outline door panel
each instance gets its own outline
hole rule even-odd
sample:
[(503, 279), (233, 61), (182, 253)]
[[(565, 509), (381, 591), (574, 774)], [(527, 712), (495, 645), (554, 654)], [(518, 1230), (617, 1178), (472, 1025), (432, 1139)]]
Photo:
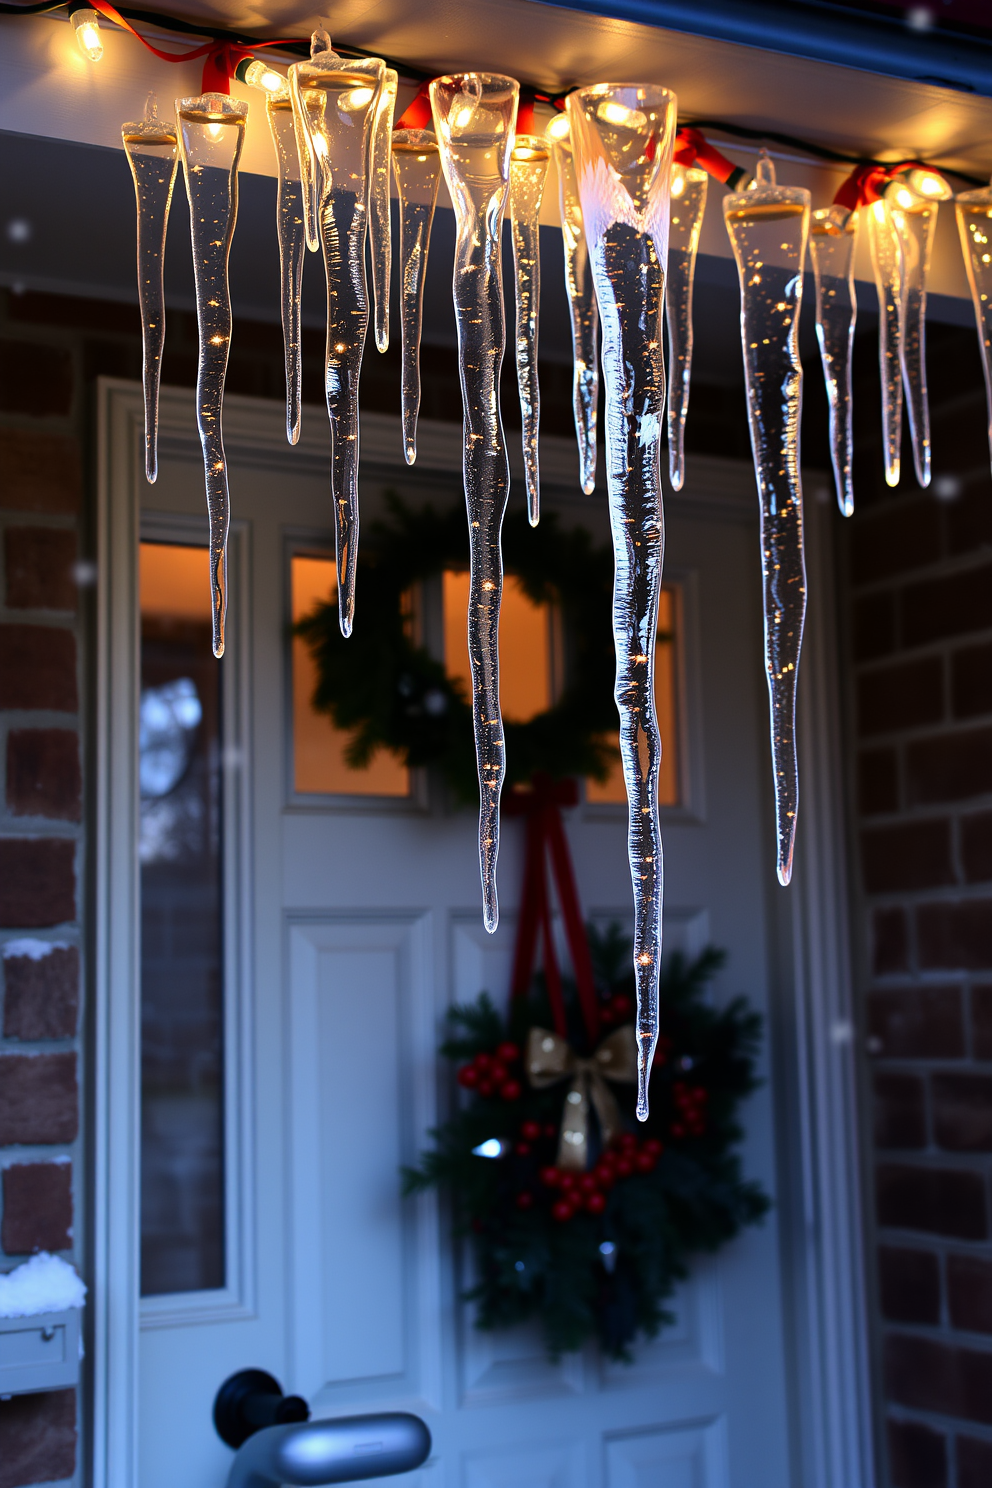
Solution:
[[(469, 1279), (468, 1256), (451, 1245), (444, 1210), (431, 1195), (402, 1201), (396, 1169), (416, 1156), (452, 1091), (435, 1053), (442, 1015), (449, 1001), (506, 996), (522, 872), (523, 827), (505, 824), (499, 867), (501, 924), (492, 938), (481, 928), (475, 812), (453, 811), (420, 783), (406, 800), (301, 798), (293, 793), (289, 553), (328, 550), (329, 518), (324, 421), (309, 409), (300, 446), (285, 448), (282, 407), (231, 398), (226, 415), (230, 478), (245, 556), (232, 587), (232, 630), (237, 632), (251, 708), (237, 770), (246, 803), (237, 850), (251, 905), (239, 979), (239, 1033), (229, 1029), (228, 1052), (251, 1103), (244, 1147), (248, 1190), (240, 1309), (224, 1316), (191, 1308), (141, 1334), (140, 1488), (221, 1488), (230, 1459), (209, 1424), (213, 1391), (234, 1368), (265, 1367), (324, 1414), (400, 1407), (422, 1412), (434, 1435), (434, 1457), (415, 1479), (424, 1488), (647, 1488), (784, 1488), (790, 1482), (781, 1290), (775, 1217), (697, 1267), (674, 1301), (675, 1323), (625, 1366), (601, 1361), (593, 1349), (550, 1363), (536, 1328), (482, 1335), (458, 1296)], [(776, 891), (768, 838), (766, 717), (751, 476), (728, 470), (726, 491), (670, 503), (667, 568), (682, 593), (681, 804), (663, 811), (667, 877), (666, 946), (695, 954), (711, 939), (730, 953), (713, 991), (717, 1002), (743, 992), (768, 1015), (769, 896)], [(625, 808), (597, 802), (566, 813), (582, 904), (596, 922), (631, 921)], [(410, 501), (461, 502), (459, 428), (434, 425), (421, 450), (431, 467), (406, 470), (393, 422), (373, 417), (375, 461), (363, 467), (363, 519), (374, 518), (389, 487)], [(159, 483), (141, 496), (149, 514), (201, 523), (202, 488), (191, 397), (165, 394)], [(542, 447), (545, 506), (608, 537), (604, 495), (575, 496), (572, 447), (550, 439)], [(746, 1106), (747, 1173), (776, 1188), (769, 1083)]]

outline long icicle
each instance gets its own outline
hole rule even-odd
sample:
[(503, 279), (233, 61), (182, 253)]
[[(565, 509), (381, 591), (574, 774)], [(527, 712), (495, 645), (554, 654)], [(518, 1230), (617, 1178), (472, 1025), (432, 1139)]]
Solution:
[(365, 255), (372, 127), (386, 65), (378, 58), (344, 59), (328, 49), (326, 33), (316, 32), (311, 60), (294, 64), (288, 72), (297, 130), (306, 143), (317, 192), (316, 219), (322, 242), (327, 288), (327, 333), (325, 363), (325, 391), (332, 438), (331, 485), (334, 508), (339, 620), (342, 635), (350, 636), (354, 622), (359, 520), (358, 489), (359, 442), (358, 389), (369, 316)]
[(148, 483), (156, 482), (159, 393), (165, 332), (164, 255), (167, 226), (179, 156), (175, 126), (158, 118), (155, 95), (149, 95), (143, 120), (122, 125), (122, 136), (134, 182), (136, 201), (137, 274), (142, 335), (144, 416), (145, 420), (145, 472)]
[(637, 997), (638, 1119), (647, 1119), (649, 1079), (658, 1036), (658, 993), (662, 935), (663, 858), (658, 799), (661, 742), (656, 715), (654, 681), (658, 610), (664, 553), (664, 521), (660, 465), (665, 402), (663, 318), (669, 230), (670, 178), (676, 119), (675, 95), (657, 86), (599, 85), (572, 93), (567, 100), (578, 186), (603, 332), (609, 504), (615, 559), (613, 622), (617, 665), (615, 695), (620, 718), (620, 745), (629, 806), (628, 851), (634, 899), (634, 967)]
[(724, 198), (724, 213), (739, 272), (741, 291), (741, 324), (751, 441), (760, 501), (760, 529), (764, 598), (765, 663), (769, 694), (777, 847), (777, 875), (783, 886), (791, 879), (799, 796), (796, 742), (796, 691), (806, 603), (802, 494), (799, 464), (799, 431), (802, 395), (802, 369), (798, 353), (798, 330), (810, 214), (810, 193), (803, 189), (776, 186), (773, 162), (762, 155), (754, 189)]
[(441, 169), (436, 137), (433, 131), (402, 128), (394, 131), (392, 139), (392, 163), (397, 189), (399, 219), (400, 299), (402, 361), (401, 402), (404, 454), (408, 465), (416, 461), (417, 423), (421, 396), (420, 373), (420, 348), (424, 291), (430, 239)]
[(903, 394), (901, 354), (904, 299), (902, 249), (889, 204), (885, 199), (878, 199), (867, 208), (868, 234), (879, 308), (879, 359), (882, 394), (882, 424), (886, 482), (891, 488), (899, 484), (901, 471), (901, 449)]
[(281, 306), (286, 389), (286, 427), (288, 443), (298, 443), (301, 425), (301, 296), (305, 249), (304, 188), (292, 104), (287, 87), (266, 100), (267, 117), (278, 169), (277, 203), (276, 208), (280, 266)]
[(570, 140), (567, 133), (561, 134), (563, 116), (558, 116), (549, 127), (559, 186), (559, 202), (563, 240), (566, 293), (569, 301), (573, 355), (573, 409), (579, 455), (580, 484), (586, 495), (595, 490), (597, 454), (596, 438), (599, 388), (599, 321)]
[(917, 482), (922, 487), (928, 487), (931, 477), (931, 440), (925, 352), (925, 323), (927, 283), (939, 202), (920, 199), (907, 206), (897, 205), (892, 209), (892, 221), (900, 241), (903, 269), (903, 316), (900, 352), (900, 364)]
[(238, 165), (244, 141), (248, 104), (219, 93), (176, 100), (181, 154), (190, 209), (199, 346), (197, 385), (197, 420), (203, 455), (208, 513), (213, 653), (219, 658), (224, 652), (227, 597), (227, 541), (230, 518), (230, 504), (222, 428), (223, 399), (232, 325), (228, 269), (230, 247), (236, 223), (238, 196)]
[(369, 236), (371, 253), (374, 314), (374, 337), (378, 352), (386, 353), (389, 342), (389, 303), (392, 257), (391, 214), (391, 145), (398, 76), (394, 69), (387, 67), (373, 122), (372, 159), (369, 183)]
[(674, 490), (680, 491), (684, 483), (685, 469), (684, 433), (689, 399), (693, 341), (692, 326), (692, 306), (695, 264), (706, 201), (708, 177), (705, 171), (676, 164), (672, 167), (671, 218), (666, 303), (669, 355), (668, 380), (668, 432), (670, 481)]
[(816, 294), (816, 329), (828, 401), (831, 458), (838, 504), (843, 515), (852, 516), (854, 506), (852, 474), (853, 446), (852, 408), (852, 362), (857, 306), (853, 269), (860, 213), (851, 212), (842, 231), (835, 224), (829, 207), (813, 212), (809, 250), (814, 271)]
[(971, 291), (986, 384), (990, 461), (992, 461), (992, 182), (988, 187), (958, 195), (954, 201), (962, 250)]
[(498, 925), (496, 870), (499, 846), (499, 802), (505, 771), (503, 727), (499, 704), (498, 631), (502, 586), (501, 530), (509, 489), (509, 469), (499, 402), (499, 381), (505, 343), (501, 252), (501, 227), (509, 189), (509, 165), (520, 86), (512, 79), (484, 72), (436, 78), (429, 87), (443, 170), (455, 212), (456, 234), (453, 285), (463, 409), (463, 477), (470, 536), (470, 580), (468, 636), (473, 695), (473, 716), (480, 795), (479, 847), (485, 929), (492, 933)]
[(541, 137), (529, 134), (517, 134), (511, 156), (509, 203), (510, 207), (516, 294), (516, 365), (522, 424), (522, 440), (529, 521), (532, 526), (538, 525), (540, 510), (539, 455), (538, 449), (540, 406), (538, 371), (538, 327), (540, 292), (540, 214), (550, 161), (550, 145)]

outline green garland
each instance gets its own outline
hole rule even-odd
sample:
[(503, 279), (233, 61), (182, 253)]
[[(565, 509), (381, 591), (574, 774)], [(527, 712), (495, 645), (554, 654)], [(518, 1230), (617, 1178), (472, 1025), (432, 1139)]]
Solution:
[[(360, 551), (358, 566), (358, 615), (352, 636), (346, 640), (340, 634), (336, 600), (322, 605), (296, 627), (312, 649), (318, 677), (312, 704), (352, 736), (345, 754), (352, 768), (365, 768), (380, 747), (395, 752), (408, 767), (437, 766), (463, 801), (477, 798), (471, 707), (462, 687), (446, 675), (443, 664), (411, 639), (403, 598), (414, 584), (452, 568), (467, 568), (468, 546), (463, 508), (409, 507), (392, 493), (387, 494), (389, 520), (373, 523)], [(595, 546), (585, 529), (563, 527), (552, 512), (544, 514), (537, 529), (531, 529), (523, 512), (512, 512), (502, 527), (504, 563), (535, 603), (557, 603), (564, 621), (566, 686), (555, 705), (525, 723), (505, 722), (507, 785), (528, 781), (537, 770), (552, 775), (604, 778), (617, 756), (617, 716), (613, 695), (615, 665), (611, 617), (613, 564), (609, 548)]]
[[(689, 964), (676, 952), (666, 957), (660, 995), (661, 1035), (651, 1081), (651, 1115), (643, 1126), (634, 1119), (634, 1085), (610, 1085), (621, 1109), (624, 1131), (607, 1149), (600, 1145), (590, 1169), (577, 1174), (555, 1166), (567, 1080), (537, 1091), (528, 1085), (520, 1060), (531, 1028), (553, 1028), (542, 976), (536, 977), (529, 997), (513, 999), (505, 1021), (484, 993), (474, 1005), (452, 1008), (442, 1054), (461, 1064), (458, 1079), (467, 1096), (457, 1114), (432, 1133), (434, 1147), (403, 1175), (408, 1194), (439, 1186), (451, 1197), (457, 1233), (472, 1237), (478, 1282), (465, 1296), (475, 1303), (477, 1326), (491, 1331), (539, 1318), (552, 1358), (595, 1337), (608, 1356), (627, 1360), (637, 1333), (652, 1337), (673, 1318), (665, 1305), (693, 1253), (714, 1250), (765, 1215), (770, 1203), (758, 1184), (743, 1180), (736, 1146), (743, 1135), (737, 1119), (738, 1104), (753, 1090), (761, 1020), (740, 997), (719, 1011), (705, 1001), (705, 988), (725, 957), (712, 947)], [(615, 926), (601, 936), (589, 930), (604, 1033), (627, 1024), (633, 1010), (630, 944)], [(570, 998), (568, 1042), (581, 1056), (589, 1056), (573, 987)], [(498, 1144), (502, 1155), (492, 1160), (475, 1152), (483, 1143)]]

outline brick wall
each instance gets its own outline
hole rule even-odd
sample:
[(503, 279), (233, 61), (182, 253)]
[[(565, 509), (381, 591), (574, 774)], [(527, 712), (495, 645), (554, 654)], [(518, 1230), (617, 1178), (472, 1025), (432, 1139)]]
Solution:
[[(80, 581), (88, 577), (81, 563), (80, 529), (82, 506), (81, 388), (76, 355), (61, 335), (12, 329), (7, 318), (0, 326), (0, 749), (3, 781), (0, 814), (0, 1265), (5, 1270), (44, 1249), (81, 1264), (78, 1198), (81, 1182), (79, 1037), (81, 997), (82, 830)], [(74, 1479), (77, 1453), (77, 1403), (73, 1389), (0, 1401), (0, 1488)]]
[[(992, 508), (981, 374), (974, 331), (942, 329), (932, 338), (930, 366), (934, 422), (934, 489), (921, 493), (912, 477), (908, 448), (903, 451), (903, 485), (889, 493), (879, 477), (881, 454), (872, 431), (859, 454), (858, 511), (844, 532), (850, 589), (852, 701), (861, 922), (865, 935), (865, 1017), (872, 1097), (878, 1388), (883, 1401), (884, 1471), (891, 1488), (986, 1488), (992, 1481)], [(866, 421), (876, 418), (877, 392), (861, 399)]]

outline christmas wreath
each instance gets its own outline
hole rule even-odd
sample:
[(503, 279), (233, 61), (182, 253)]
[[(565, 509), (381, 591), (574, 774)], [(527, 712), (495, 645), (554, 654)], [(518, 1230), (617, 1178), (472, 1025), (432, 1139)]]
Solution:
[[(417, 582), (469, 563), (464, 508), (410, 507), (389, 492), (388, 519), (372, 523), (358, 560), (361, 619), (348, 640), (340, 634), (336, 599), (318, 607), (295, 627), (313, 652), (318, 678), (312, 703), (352, 736), (347, 749), (348, 764), (363, 769), (380, 747), (395, 752), (408, 767), (437, 766), (461, 800), (474, 801), (478, 791), (470, 701), (460, 683), (447, 675), (443, 664), (411, 636), (407, 595)], [(523, 511), (507, 514), (502, 537), (505, 570), (516, 576), (533, 602), (557, 604), (563, 619), (566, 685), (554, 705), (526, 722), (505, 721), (507, 785), (528, 780), (538, 771), (549, 775), (603, 778), (617, 756), (617, 716), (613, 696), (615, 664), (611, 617), (613, 566), (611, 549), (595, 545), (587, 530), (562, 526), (553, 513), (544, 513), (539, 527), (532, 530)]]
[(525, 995), (513, 995), (505, 1020), (485, 993), (472, 1005), (452, 1008), (442, 1054), (456, 1062), (464, 1100), (456, 1114), (431, 1134), (435, 1145), (404, 1175), (407, 1193), (440, 1186), (451, 1198), (457, 1232), (471, 1237), (477, 1281), (467, 1293), (481, 1329), (500, 1329), (537, 1317), (553, 1358), (595, 1337), (607, 1355), (627, 1360), (637, 1333), (652, 1337), (673, 1318), (665, 1305), (693, 1253), (713, 1250), (765, 1215), (770, 1203), (758, 1184), (743, 1179), (736, 1147), (742, 1135), (736, 1116), (740, 1101), (756, 1087), (755, 1062), (761, 1021), (740, 997), (719, 1011), (707, 1002), (704, 991), (725, 956), (711, 947), (690, 963), (676, 953), (667, 956), (661, 984), (661, 1035), (652, 1073), (650, 1117), (640, 1126), (634, 1116), (633, 980), (630, 943), (615, 926), (603, 934), (587, 929), (597, 997), (593, 1036), (578, 986), (562, 979), (553, 998), (544, 971), (533, 978)]

